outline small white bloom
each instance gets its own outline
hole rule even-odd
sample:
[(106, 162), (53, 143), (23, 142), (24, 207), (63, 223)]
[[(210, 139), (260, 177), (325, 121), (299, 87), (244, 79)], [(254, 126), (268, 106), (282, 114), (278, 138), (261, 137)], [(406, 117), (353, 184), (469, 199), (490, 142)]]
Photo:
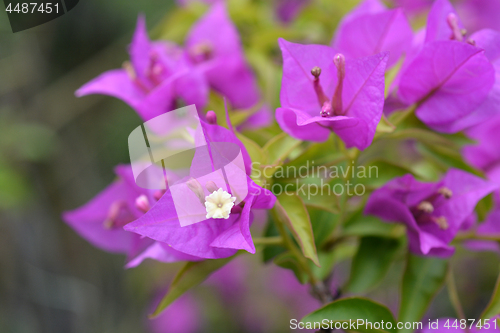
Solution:
[(217, 189), (219, 190), (213, 192), (209, 195), (205, 197), (205, 205), (207, 213), (206, 218), (223, 219), (221, 218), (227, 219), (229, 218), (231, 209), (234, 205), (234, 201), (236, 200), (236, 197), (232, 197), (229, 193), (225, 191), (221, 188)]

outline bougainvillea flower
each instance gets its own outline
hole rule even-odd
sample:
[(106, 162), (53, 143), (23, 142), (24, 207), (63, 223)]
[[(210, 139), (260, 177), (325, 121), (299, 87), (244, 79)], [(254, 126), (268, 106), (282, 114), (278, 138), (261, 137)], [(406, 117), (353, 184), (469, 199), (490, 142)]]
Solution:
[(219, 219), (211, 218), (204, 221), (182, 227), (177, 216), (172, 197), (168, 190), (151, 210), (135, 221), (126, 225), (125, 230), (137, 233), (143, 236), (153, 239), (170, 247), (177, 251), (196, 257), (213, 259), (231, 256), (241, 249), (255, 254), (255, 250), (249, 229), (253, 218), (251, 209), (270, 209), (274, 205), (275, 199), (274, 195), (265, 189), (261, 188), (248, 178), (249, 193), (241, 205), (235, 206), (227, 219)]
[[(233, 255), (237, 250), (242, 249), (254, 254), (255, 250), (249, 229), (253, 219), (252, 209), (269, 209), (273, 207), (276, 197), (269, 191), (258, 186), (247, 176), (251, 173), (250, 160), (245, 148), (232, 131), (215, 124), (203, 123), (203, 133), (207, 143), (227, 143), (237, 144), (243, 153), (244, 167), (243, 177), (246, 177), (247, 195), (233, 205), (234, 201), (229, 192), (229, 186), (221, 191), (221, 200), (228, 200), (227, 204), (218, 200), (209, 200), (215, 191), (219, 191), (222, 185), (219, 178), (209, 179), (212, 175), (216, 178), (217, 172), (210, 173), (196, 179), (204, 179), (203, 183), (195, 182), (187, 187), (198, 195), (179, 197), (173, 192), (174, 186), (169, 187), (156, 204), (145, 214), (138, 219), (126, 225), (124, 229), (157, 241), (150, 253), (145, 257), (154, 258), (154, 256), (165, 257), (161, 249), (171, 249), (186, 255), (200, 258), (221, 258)], [(191, 209), (179, 209), (179, 200), (184, 200), (180, 207), (193, 207), (200, 204), (199, 200), (204, 201), (203, 206), (207, 208), (203, 213), (203, 218), (199, 219), (199, 214)], [(206, 163), (206, 159), (199, 159), (195, 153), (190, 170), (199, 170), (197, 163)], [(191, 219), (193, 214), (197, 214), (195, 223), (189, 224), (182, 222)], [(217, 206), (204, 205), (207, 200)], [(213, 159), (213, 169), (221, 168), (215, 165), (215, 159)], [(219, 203), (222, 210), (218, 215), (217, 208)], [(210, 159), (214, 156), (215, 151), (211, 150)], [(235, 191), (231, 186), (232, 195)], [(227, 173), (227, 179), (232, 176)]]
[(253, 106), (259, 99), (259, 93), (255, 78), (245, 60), (237, 29), (231, 21), (228, 15), (224, 4), (220, 2), (213, 5), (207, 14), (193, 26), (186, 39), (185, 45), (186, 51), (200, 72), (204, 74), (210, 86), (228, 98), (234, 108), (247, 108)]
[(90, 94), (105, 94), (121, 99), (130, 105), (144, 120), (148, 120), (175, 108), (175, 97), (183, 98), (187, 104), (197, 104), (199, 107), (205, 105), (208, 94), (208, 87), (202, 75), (192, 69), (182, 50), (178, 46), (164, 42), (151, 42), (148, 37), (144, 17), (140, 16), (138, 20), (136, 29), (129, 48), (131, 62), (125, 62), (122, 69), (117, 69), (106, 72), (86, 84), (75, 92), (78, 97)]
[(377, 216), (388, 222), (397, 222), (404, 223), (407, 227), (410, 250), (415, 254), (445, 257), (452, 255), (454, 250), (449, 244), (464, 223), (471, 215), (478, 201), (496, 189), (497, 185), (460, 170), (452, 169), (437, 183), (425, 183), (415, 180), (411, 174), (392, 180), (381, 188), (372, 193), (365, 208), (365, 213)]
[[(482, 45), (476, 47), (474, 39), (465, 37), (466, 32), (455, 10), (448, 0), (437, 0), (433, 4), (429, 13), (425, 34), (417, 34), (412, 46), (401, 69), (401, 73), (395, 81), (397, 85), (397, 95), (391, 94), (388, 112), (417, 103), (416, 116), (428, 126), (437, 131), (448, 133), (453, 133), (475, 125), (492, 115), (496, 109), (490, 106), (496, 102), (497, 94), (494, 88), (495, 78), (495, 69), (490, 62), (496, 59), (497, 50), (496, 41), (490, 34), (480, 33), (476, 35)], [(484, 53), (487, 48), (489, 56)]]
[(498, 143), (500, 139), (500, 116), (496, 116), (483, 123), (482, 123), (467, 130), (467, 135), (478, 142), (473, 145), (468, 145), (463, 148), (463, 153), (464, 157), (470, 164), (483, 171), (484, 171), (488, 178), (496, 183), (500, 184), (500, 151), (498, 148)]
[(346, 56), (346, 58), (356, 58), (370, 56), (385, 51), (389, 51), (389, 57), (387, 63), (387, 68), (395, 64), (404, 52), (409, 50), (413, 36), (413, 33), (408, 21), (402, 9), (387, 10), (378, 0), (365, 0), (341, 21), (332, 42), (332, 47)]
[(320, 142), (327, 140), (331, 131), (335, 132), (345, 143), (349, 147), (356, 147), (362, 150), (370, 145), (381, 117), (384, 100), (384, 72), (388, 57), (387, 52), (360, 59), (347, 59), (330, 47), (321, 45), (304, 45), (292, 43), (281, 39), (279, 41), (283, 56), (283, 74), (280, 98), (282, 106), (276, 110), (276, 119), (283, 130), (292, 136), (300, 139)]
[[(176, 101), (180, 99), (187, 104), (195, 104), (200, 111), (207, 103), (209, 88), (213, 88), (228, 99), (233, 107), (237, 109), (249, 108), (259, 101), (260, 95), (255, 78), (245, 59), (238, 33), (227, 13), (224, 4), (220, 2), (213, 5), (209, 11), (193, 26), (186, 39), (185, 48), (166, 42), (151, 42), (148, 37), (144, 18), (140, 16), (129, 50), (131, 62), (125, 62), (123, 68), (106, 72), (77, 90), (76, 95), (81, 96), (98, 93), (109, 95), (122, 99), (138, 112), (145, 121), (176, 108)], [(262, 123), (262, 117), (255, 121)]]
[(418, 103), (416, 114), (419, 119), (432, 129), (443, 132), (457, 132), (455, 123), (470, 114), (484, 102), (494, 84), (494, 68), (484, 54), (482, 49), (462, 42), (454, 41), (436, 41), (425, 44), (421, 51), (415, 57), (401, 77), (398, 92), (399, 98), (406, 104)]
[(153, 191), (140, 188), (135, 183), (131, 167), (127, 165), (116, 166), (115, 171), (119, 178), (97, 196), (80, 208), (63, 213), (63, 220), (93, 245), (109, 252), (126, 253), (130, 259), (152, 243), (149, 239), (142, 239), (135, 234), (123, 230), (123, 226), (143, 215), (148, 206), (157, 201), (158, 195)]
[(500, 108), (498, 107), (500, 104), (500, 33), (496, 31), (488, 29), (479, 31), (470, 36), (470, 40), (474, 42), (476, 46), (484, 50), (486, 56), (493, 66), (495, 73), (495, 80), (493, 86), (484, 100), (472, 113), (456, 122), (453, 127), (453, 132), (457, 131), (482, 123), (487, 120), (490, 120), (494, 117), (500, 114)]

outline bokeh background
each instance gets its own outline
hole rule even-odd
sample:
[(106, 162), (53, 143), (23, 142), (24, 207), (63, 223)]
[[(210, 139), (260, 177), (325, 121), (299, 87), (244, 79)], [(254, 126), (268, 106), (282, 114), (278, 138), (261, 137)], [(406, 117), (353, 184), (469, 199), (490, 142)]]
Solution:
[[(142, 122), (124, 102), (105, 96), (74, 97), (74, 91), (83, 84), (106, 70), (119, 67), (128, 57), (126, 49), (134, 29), (138, 13), (144, 13), (152, 38), (167, 38), (180, 43), (188, 28), (207, 7), (197, 4), (181, 9), (174, 0), (107, 0), (82, 0), (75, 8), (64, 16), (40, 26), (14, 34), (10, 30), (3, 5), (0, 14), (0, 332), (48, 332), (52, 333), (97, 332), (287, 332), (290, 318), (298, 318), (321, 304), (308, 295), (307, 286), (300, 286), (289, 271), (261, 264), (262, 253), (242, 256), (172, 306), (162, 321), (148, 322), (146, 316), (181, 264), (164, 264), (148, 261), (137, 268), (124, 270), (124, 256), (107, 253), (95, 248), (80, 237), (61, 220), (61, 212), (81, 206), (114, 180), (114, 165), (129, 162), (127, 140), (128, 134)], [(274, 9), (280, 4), (270, 1), (230, 0), (230, 12), (238, 27), (250, 62), (255, 69), (269, 103), (276, 108), (279, 88), (281, 58), (276, 42), (278, 37), (307, 42), (328, 43), (340, 18), (357, 4), (356, 0), (320, 0), (306, 6), (294, 22), (285, 23), (278, 20)], [(453, 264), (462, 302), (468, 314), (477, 315), (489, 299), (498, 270), (498, 255), (494, 253), (471, 253), (459, 248), (460, 263)], [(396, 263), (380, 288), (369, 295), (397, 310), (397, 289), (403, 266)], [(426, 317), (454, 316), (446, 289), (442, 289)], [(334, 273), (333, 288), (337, 287), (349, 275), (349, 257), (356, 251), (354, 246), (338, 256), (339, 264)], [(256, 221), (256, 232), (263, 227), (263, 221)]]

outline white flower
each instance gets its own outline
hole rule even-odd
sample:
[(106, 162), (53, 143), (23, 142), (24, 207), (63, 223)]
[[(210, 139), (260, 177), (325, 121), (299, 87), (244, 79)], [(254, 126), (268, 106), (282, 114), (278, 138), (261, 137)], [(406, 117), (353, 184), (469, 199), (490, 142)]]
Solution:
[(205, 205), (207, 213), (206, 218), (223, 219), (221, 218), (227, 219), (229, 218), (231, 209), (234, 205), (234, 201), (236, 200), (236, 197), (232, 197), (229, 193), (225, 191), (220, 187), (218, 190), (205, 197)]

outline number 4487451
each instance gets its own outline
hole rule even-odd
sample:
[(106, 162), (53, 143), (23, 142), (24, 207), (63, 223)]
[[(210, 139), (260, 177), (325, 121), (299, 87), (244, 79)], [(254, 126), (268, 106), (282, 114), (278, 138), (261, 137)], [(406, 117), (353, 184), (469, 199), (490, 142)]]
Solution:
[(455, 329), (463, 329), (461, 330), (476, 328), (480, 330), (483, 329), (497, 328), (497, 321), (488, 319), (481, 320), (469, 319), (463, 319), (459, 320), (457, 319), (453, 320), (449, 318), (443, 326), (448, 329), (454, 328)]
[(19, 13), (45, 13), (49, 14), (53, 12), (58, 13), (59, 9), (59, 3), (17, 3), (13, 9), (10, 2), (6, 9), (6, 11), (10, 13), (14, 12)]

